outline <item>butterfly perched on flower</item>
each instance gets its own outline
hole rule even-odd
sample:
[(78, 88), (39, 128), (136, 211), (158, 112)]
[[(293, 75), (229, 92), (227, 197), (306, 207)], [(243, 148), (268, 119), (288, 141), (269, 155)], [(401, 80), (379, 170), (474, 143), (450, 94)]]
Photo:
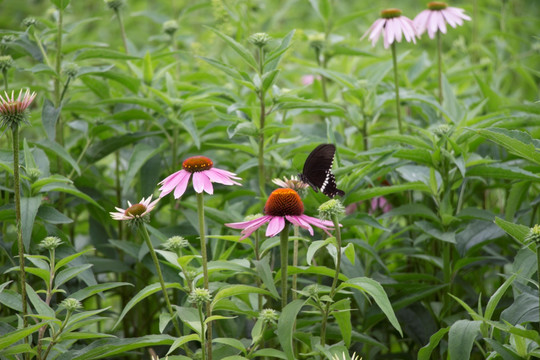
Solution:
[(312, 187), (315, 192), (321, 191), (324, 194), (331, 198), (335, 197), (337, 195), (341, 196), (346, 195), (344, 191), (337, 188), (335, 175), (331, 171), (336, 149), (335, 145), (331, 144), (321, 144), (316, 147), (308, 156), (304, 164), (302, 172), (298, 175), (301, 180)]

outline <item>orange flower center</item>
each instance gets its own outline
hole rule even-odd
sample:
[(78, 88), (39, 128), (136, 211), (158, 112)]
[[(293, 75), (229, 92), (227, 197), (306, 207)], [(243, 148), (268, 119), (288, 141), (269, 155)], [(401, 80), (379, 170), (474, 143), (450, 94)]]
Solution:
[(124, 214), (127, 215), (137, 216), (141, 216), (147, 209), (143, 204), (135, 204), (126, 209)]
[(433, 2), (429, 2), (428, 5), (428, 9), (431, 10), (441, 10), (446, 9), (448, 5), (444, 2), (435, 1)]
[(194, 156), (187, 159), (183, 162), (183, 169), (187, 171), (192, 173), (194, 172), (198, 172), (211, 169), (213, 165), (213, 163), (209, 158), (202, 156)]
[(396, 8), (389, 8), (391, 9), (386, 9), (381, 11), (381, 17), (387, 19), (393, 18), (401, 16), (402, 12), (402, 11)]
[(294, 215), (298, 216), (303, 214), (304, 208), (301, 198), (295, 190), (288, 188), (280, 188), (273, 191), (268, 198), (264, 210), (266, 215), (275, 216), (279, 216)]

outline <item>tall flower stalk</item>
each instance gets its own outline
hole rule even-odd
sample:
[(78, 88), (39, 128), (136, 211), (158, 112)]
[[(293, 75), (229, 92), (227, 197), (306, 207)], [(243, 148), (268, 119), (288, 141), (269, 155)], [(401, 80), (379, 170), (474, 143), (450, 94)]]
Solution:
[(24, 246), (22, 232), (21, 209), (21, 195), (20, 190), (21, 188), (19, 166), (19, 127), (23, 122), (27, 122), (28, 114), (27, 109), (35, 98), (36, 92), (31, 93), (28, 89), (24, 93), (21, 89), (16, 99), (13, 91), (10, 97), (6, 92), (4, 97), (0, 96), (0, 120), (1, 127), (10, 127), (12, 132), (14, 184), (14, 196), (16, 220), (18, 253), (19, 257), (20, 277), (20, 287), (22, 306), (23, 325), (26, 329), (28, 325), (27, 312), (26, 285), (26, 274), (24, 264), (25, 260), (24, 251)]
[(280, 234), (280, 248), (281, 270), (281, 308), (284, 309), (288, 302), (288, 255), (289, 227), (289, 223), (286, 223), (283, 229)]
[(400, 42), (404, 37), (406, 41), (416, 43), (416, 37), (417, 35), (414, 23), (408, 18), (402, 15), (401, 10), (392, 8), (381, 11), (381, 18), (375, 21), (365, 34), (363, 35), (362, 39), (369, 35), (369, 38), (372, 42), (373, 47), (381, 35), (383, 36), (384, 48), (387, 49), (391, 46), (394, 72), (395, 94), (396, 102), (396, 108), (399, 132), (402, 133), (403, 131), (400, 108), (399, 87), (396, 42)]

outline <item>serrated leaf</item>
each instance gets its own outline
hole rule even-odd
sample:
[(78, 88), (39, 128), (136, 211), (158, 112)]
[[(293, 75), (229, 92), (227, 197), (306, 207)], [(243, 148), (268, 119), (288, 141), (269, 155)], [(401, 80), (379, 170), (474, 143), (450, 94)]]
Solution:
[(495, 222), (500, 228), (520, 242), (524, 243), (525, 239), (530, 232), (530, 228), (524, 225), (519, 224), (515, 224), (511, 222), (502, 219), (496, 216)]

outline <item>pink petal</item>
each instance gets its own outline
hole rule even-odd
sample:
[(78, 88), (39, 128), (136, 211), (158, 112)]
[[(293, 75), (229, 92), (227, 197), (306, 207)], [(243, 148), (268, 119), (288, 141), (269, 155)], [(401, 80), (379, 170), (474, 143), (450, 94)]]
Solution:
[(241, 178), (236, 176), (236, 174), (225, 170), (216, 168), (212, 168), (213, 171), (216, 172), (220, 173), (222, 175), (232, 179), (236, 179), (240, 180)]
[(313, 228), (306, 222), (299, 217), (297, 216), (286, 216), (286, 219), (293, 223), (293, 224), (308, 230), (311, 236), (313, 236), (314, 235)]
[(189, 177), (190, 173), (182, 169), (182, 170), (176, 172), (169, 176), (159, 183), (159, 184), (163, 184), (162, 185), (160, 189), (161, 192), (159, 197), (161, 198), (169, 193), (179, 184), (183, 181), (184, 177), (188, 177), (189, 180)]
[(187, 186), (188, 185), (191, 173), (187, 172), (188, 176), (184, 176), (177, 184), (174, 193), (174, 198), (177, 199), (179, 198), (185, 193)]
[(405, 17), (400, 17), (402, 24), (402, 29), (405, 37), (408, 42), (411, 42), (416, 43), (416, 41), (417, 31), (413, 22), (413, 21)]
[(386, 40), (388, 44), (392, 44), (394, 42), (396, 31), (396, 27), (395, 18), (390, 18), (392, 19), (388, 19), (385, 27), (386, 33), (385, 32), (386, 38)]
[(193, 186), (194, 190), (198, 193), (200, 193), (204, 190), (206, 186), (206, 182), (210, 182), (209, 178), (201, 172), (194, 172), (193, 175)]
[(211, 169), (203, 171), (208, 177), (212, 182), (218, 183), (226, 185), (232, 185), (236, 183), (229, 179), (229, 177), (223, 175), (219, 172), (218, 172), (213, 169)]
[(260, 226), (266, 222), (270, 220), (271, 216), (262, 216), (262, 217), (252, 220), (243, 222), (231, 223), (226, 223), (225, 225), (232, 228), (237, 229), (244, 229), (249, 228), (255, 226)]
[(421, 12), (414, 18), (413, 22), (418, 34), (421, 35), (424, 31), (425, 33), (427, 19), (429, 16), (430, 11), (429, 10), (425, 10)]
[(267, 237), (271, 237), (275, 236), (283, 230), (285, 226), (285, 220), (283, 217), (279, 216), (272, 216), (272, 218), (269, 223), (266, 231), (266, 235)]

